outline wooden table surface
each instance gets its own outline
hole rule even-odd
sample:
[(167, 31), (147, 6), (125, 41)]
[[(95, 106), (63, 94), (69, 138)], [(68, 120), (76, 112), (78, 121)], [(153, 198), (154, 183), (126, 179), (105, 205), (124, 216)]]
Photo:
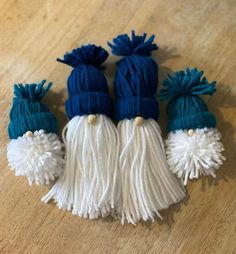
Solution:
[[(236, 0), (199, 0), (144, 0), (59, 0), (0, 0), (0, 7), (0, 135), (0, 254), (30, 254), (125, 253), (177, 253), (185, 254), (215, 253), (226, 254), (236, 253), (236, 170), (236, 18)], [(64, 111), (64, 104), (66, 97), (66, 82), (70, 69), (54, 60), (73, 48), (85, 43), (96, 43), (106, 47), (106, 42), (118, 34), (131, 31), (133, 29), (141, 33), (156, 34), (156, 41), (161, 49), (153, 56), (158, 60), (160, 67), (160, 86), (167, 73), (190, 66), (204, 70), (209, 80), (218, 80), (218, 92), (212, 97), (207, 99), (209, 108), (218, 118), (218, 129), (222, 132), (227, 160), (219, 171), (216, 179), (205, 178), (189, 183), (187, 188), (188, 196), (182, 203), (172, 206), (169, 210), (161, 212), (165, 220), (153, 223), (140, 223), (135, 227), (131, 225), (121, 226), (119, 222), (109, 218), (90, 221), (76, 217), (69, 213), (61, 211), (52, 203), (48, 205), (41, 203), (40, 199), (47, 191), (49, 187), (29, 186), (25, 178), (14, 176), (7, 166), (6, 154), (8, 115), (11, 105), (13, 84), (23, 82), (37, 82), (45, 78), (55, 83), (52, 91), (44, 101), (49, 104), (56, 115), (62, 128), (67, 121)], [(111, 56), (108, 61), (106, 73), (111, 86), (115, 68), (115, 58)], [(160, 124), (164, 131), (166, 125), (165, 105), (161, 104)]]

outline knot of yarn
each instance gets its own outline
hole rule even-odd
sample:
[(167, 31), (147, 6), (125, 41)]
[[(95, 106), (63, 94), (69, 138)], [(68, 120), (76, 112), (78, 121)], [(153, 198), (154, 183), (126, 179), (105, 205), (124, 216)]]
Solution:
[(150, 56), (152, 51), (158, 49), (158, 47), (153, 41), (155, 37), (153, 34), (150, 38), (149, 37), (146, 41), (147, 34), (145, 33), (141, 36), (135, 35), (135, 31), (131, 31), (131, 38), (126, 34), (119, 35), (115, 38), (113, 40), (113, 44), (109, 42), (108, 43), (112, 50), (112, 53), (118, 56), (128, 56), (135, 55), (146, 56)]
[(75, 68), (81, 65), (90, 65), (99, 68), (107, 58), (108, 57), (108, 53), (106, 50), (99, 46), (97, 46), (93, 44), (90, 44), (82, 46), (80, 48), (76, 48), (71, 51), (72, 52), (67, 53), (64, 55), (64, 59), (59, 59), (58, 57), (57, 61), (61, 62)]
[(44, 87), (46, 80), (42, 80), (39, 84), (34, 83), (32, 84), (24, 84), (26, 85), (20, 84), (15, 84), (14, 87), (14, 101), (21, 100), (40, 101), (46, 94), (52, 85), (52, 84), (53, 83), (49, 82), (46, 87)]

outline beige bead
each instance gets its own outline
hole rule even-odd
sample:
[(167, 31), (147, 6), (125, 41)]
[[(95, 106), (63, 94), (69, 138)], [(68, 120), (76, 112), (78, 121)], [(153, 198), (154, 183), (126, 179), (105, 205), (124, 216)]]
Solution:
[(96, 122), (96, 115), (92, 114), (91, 114), (89, 115), (88, 116), (88, 123), (92, 124)]
[(32, 137), (33, 135), (34, 134), (30, 131), (28, 131), (25, 133), (26, 137)]
[(193, 137), (194, 131), (193, 129), (189, 129), (188, 131), (188, 135), (191, 137), (192, 135)]
[(135, 124), (138, 126), (142, 125), (144, 121), (144, 118), (139, 116), (135, 117)]

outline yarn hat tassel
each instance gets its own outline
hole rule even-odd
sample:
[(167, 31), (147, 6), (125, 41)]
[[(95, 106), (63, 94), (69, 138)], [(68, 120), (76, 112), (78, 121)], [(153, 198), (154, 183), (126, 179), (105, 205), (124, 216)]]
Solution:
[(183, 182), (186, 186), (188, 179), (194, 179), (198, 178), (202, 175), (210, 175), (214, 177), (216, 176), (215, 172), (222, 164), (225, 158), (222, 154), (224, 148), (222, 143), (220, 142), (221, 136), (220, 132), (216, 128), (216, 119), (214, 115), (208, 111), (206, 103), (198, 96), (203, 95), (212, 95), (216, 90), (216, 82), (208, 83), (207, 79), (203, 76), (203, 71), (199, 71), (196, 67), (192, 69), (188, 68), (186, 70), (177, 72), (164, 81), (164, 87), (166, 88), (161, 91), (160, 95), (163, 100), (169, 100), (167, 108), (167, 113), (169, 118), (168, 127), (169, 133), (166, 142), (166, 148), (167, 158), (171, 171), (175, 173)]
[(121, 192), (118, 168), (119, 144), (118, 133), (116, 128), (110, 118), (112, 111), (112, 101), (108, 93), (108, 86), (104, 75), (100, 70), (100, 66), (108, 58), (108, 53), (101, 47), (94, 45), (86, 45), (79, 48), (75, 49), (70, 53), (65, 54), (64, 59), (58, 61), (74, 67), (68, 79), (67, 87), (69, 97), (65, 105), (68, 118), (71, 119), (64, 129), (63, 134), (66, 151), (66, 162), (65, 171), (63, 175), (55, 184), (46, 196), (42, 198), (42, 202), (47, 202), (51, 199), (54, 199), (60, 209), (71, 210), (73, 214), (81, 217), (93, 219), (100, 216), (104, 217), (116, 211), (119, 206)]
[(8, 128), (8, 133), (11, 140), (7, 147), (7, 156), (10, 168), (14, 171), (16, 176), (26, 176), (30, 186), (34, 181), (37, 185), (42, 184), (49, 184), (49, 181), (54, 179), (62, 174), (64, 167), (64, 163), (62, 147), (63, 147), (56, 133), (58, 129), (57, 121), (54, 115), (49, 111), (48, 107), (41, 102), (41, 100), (49, 90), (52, 84), (50, 82), (45, 88), (44, 86), (46, 81), (44, 80), (38, 84), (28, 84), (24, 85), (20, 84), (14, 86), (14, 93), (13, 104), (10, 113), (10, 122)]
[(121, 221), (123, 225), (126, 220), (135, 225), (141, 218), (145, 221), (150, 220), (154, 221), (156, 215), (161, 218), (159, 211), (168, 207), (172, 204), (177, 203), (185, 197), (185, 192), (183, 187), (178, 181), (174, 174), (168, 168), (160, 127), (155, 120), (158, 116), (158, 104), (154, 97), (157, 88), (158, 76), (158, 68), (154, 60), (149, 57), (152, 51), (158, 49), (157, 45), (153, 43), (154, 35), (146, 40), (146, 34), (138, 37), (133, 31), (131, 39), (127, 34), (120, 35), (108, 44), (112, 49), (113, 54), (124, 57), (118, 61), (116, 74), (114, 82), (114, 89), (117, 100), (116, 105), (116, 116), (119, 121), (118, 126), (118, 130), (120, 137), (121, 146), (120, 159), (119, 158), (122, 184), (122, 202)]

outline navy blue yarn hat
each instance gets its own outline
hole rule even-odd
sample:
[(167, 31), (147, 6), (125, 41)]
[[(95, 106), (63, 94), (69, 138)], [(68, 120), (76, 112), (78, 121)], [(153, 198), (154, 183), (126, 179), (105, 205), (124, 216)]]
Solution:
[(15, 139), (21, 136), (28, 131), (34, 131), (43, 129), (48, 133), (56, 133), (58, 129), (57, 121), (55, 117), (45, 105), (40, 102), (52, 85), (52, 83), (48, 83), (48, 85), (44, 88), (46, 80), (42, 80), (40, 84), (25, 84), (27, 85), (18, 84), (14, 85), (14, 95), (12, 109), (11, 107), (9, 118), (10, 116), (10, 122), (8, 126), (8, 134), (11, 139)]
[(141, 36), (135, 35), (135, 31), (132, 31), (131, 38), (126, 34), (120, 35), (113, 39), (113, 43), (108, 43), (112, 50), (112, 53), (118, 56), (125, 56), (117, 62), (118, 66), (114, 82), (114, 91), (117, 99), (116, 104), (116, 117), (118, 120), (135, 118), (137, 116), (141, 116), (146, 119), (151, 118), (157, 118), (159, 113), (158, 110), (158, 104), (155, 98), (158, 80), (158, 67), (154, 60), (149, 57), (152, 51), (158, 49), (157, 45), (153, 41), (155, 36), (153, 35), (146, 40), (146, 32)]
[(104, 49), (102, 47), (91, 44), (85, 45), (75, 49), (70, 53), (66, 53), (63, 60), (57, 59), (58, 61), (66, 64), (74, 68), (73, 69), (68, 79), (67, 84), (68, 94), (68, 98), (65, 104), (67, 116), (70, 119), (77, 115), (82, 116), (82, 115), (97, 114), (104, 114), (110, 117), (112, 110), (112, 102), (109, 93), (107, 82), (105, 77), (101, 70), (101, 64), (106, 60), (108, 56), (108, 52)]
[(180, 129), (184, 130), (200, 128), (214, 128), (216, 125), (216, 119), (214, 115), (208, 111), (207, 105), (205, 103), (198, 95), (212, 95), (216, 90), (216, 81), (208, 83), (207, 79), (203, 76), (203, 71), (199, 71), (196, 67), (192, 69), (188, 68), (183, 71), (177, 71), (173, 76), (169, 75), (167, 79), (163, 83), (165, 88), (160, 92), (160, 96), (162, 100), (169, 100), (167, 108), (167, 113), (169, 118), (168, 125), (168, 131), (172, 131)]

